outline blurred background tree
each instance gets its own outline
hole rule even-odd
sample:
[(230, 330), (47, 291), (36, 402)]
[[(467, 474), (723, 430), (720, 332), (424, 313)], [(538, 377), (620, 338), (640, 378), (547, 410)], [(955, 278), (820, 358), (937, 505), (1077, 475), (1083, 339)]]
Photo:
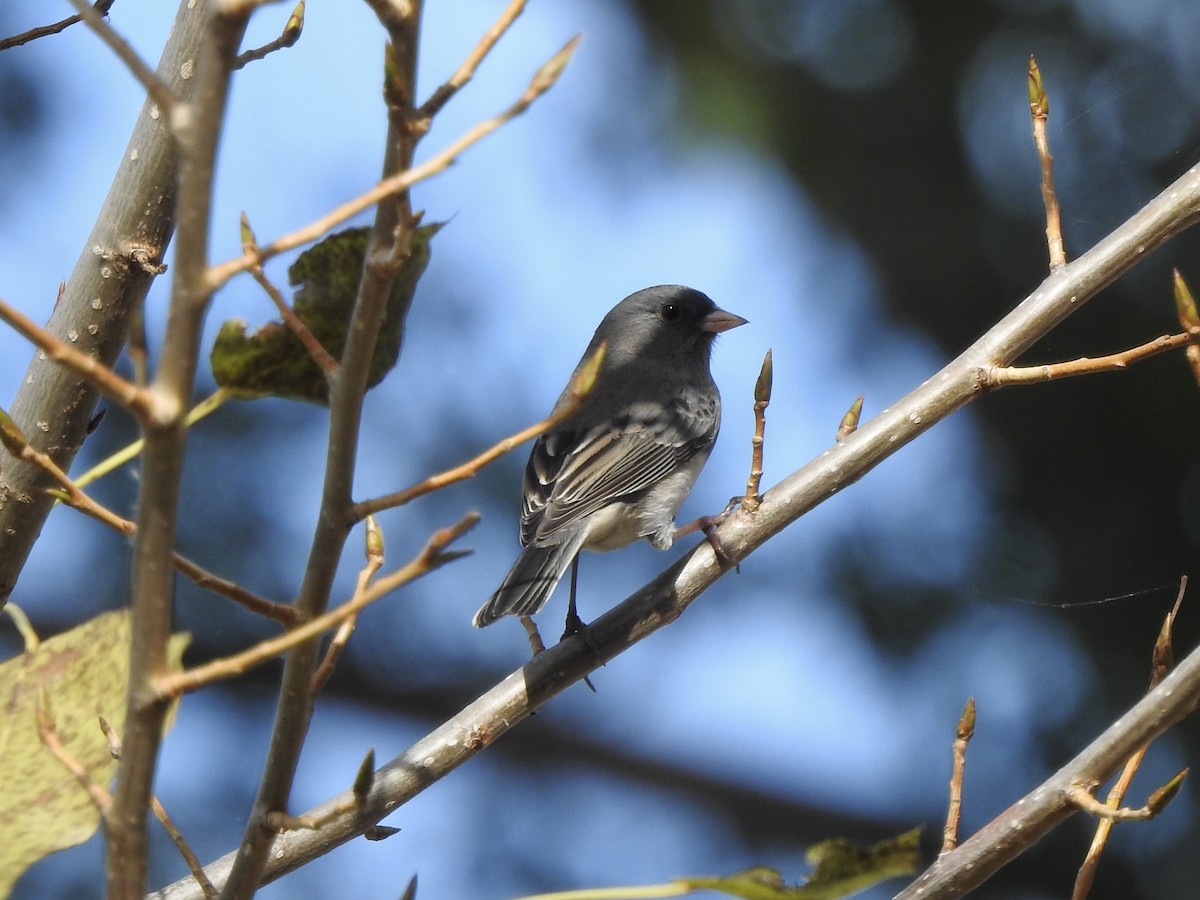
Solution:
[[(532, 7), (429, 139), (431, 149), (509, 102), (535, 63), (577, 31), (585, 40), (566, 79), (536, 110), (413, 197), (432, 220), (448, 220), (419, 291), (399, 368), (368, 399), (358, 494), (398, 489), (545, 413), (603, 311), (632, 290), (656, 282), (689, 282), (753, 323), (721, 341), (714, 370), (727, 406), (723, 438), (683, 515), (716, 511), (745, 481), (753, 375), (768, 344), (777, 361), (765, 485), (829, 445), (840, 414), (862, 392), (868, 417), (932, 373), (1042, 281), (1047, 266), (1036, 158), (1030, 138), (1024, 67), (1035, 53), (1051, 94), (1050, 131), (1069, 258), (1084, 251), (1200, 157), (1200, 8), (1187, 0), (1000, 0), (966, 5), (877, 0), (581, 1)], [(943, 816), (953, 726), (967, 696), (976, 696), (981, 721), (968, 758), (964, 834), (971, 832), (1065, 760), (1143, 692), (1152, 641), (1200, 542), (1197, 388), (1179, 354), (1127, 372), (1001, 392), (942, 424), (758, 553), (678, 622), (597, 674), (597, 696), (576, 687), (485, 755), (388, 819), (403, 832), (383, 844), (354, 843), (261, 893), (263, 897), (394, 896), (417, 870), (423, 898), (502, 898), (539, 889), (655, 881), (767, 863), (798, 879), (805, 845), (835, 835), (870, 841)], [(317, 710), (294, 798), (297, 810), (347, 786), (367, 746), (388, 758), (524, 660), (518, 627), (472, 631), (468, 620), (512, 560), (522, 453), (471, 482), (380, 518), (395, 559), (418, 547), (429, 526), (478, 507), (477, 554), (369, 612)], [(236, 82), (218, 189), (214, 257), (238, 253), (237, 210), (247, 209), (261, 237), (310, 219), (374, 181), (383, 125), (377, 85), (380, 37), (366, 8), (312, 9), (299, 45), (248, 68)], [(0, 140), (9, 163), (0, 193), (0, 294), (43, 320), (96, 211), (141, 99), (135, 85), (90, 33), (81, 28), (0, 54)], [(211, 568), (278, 600), (294, 596), (318, 498), (324, 413), (280, 400), (228, 406), (191, 436), (181, 549)], [(204, 860), (233, 848), (248, 808), (271, 721), (273, 669), (186, 699), (167, 745), (158, 791)], [(56, 510), (13, 595), (46, 634), (126, 601), (125, 544), (67, 510)], [(1186, 234), (1149, 258), (1027, 356), (1041, 362), (1112, 352), (1174, 329), (1169, 269), (1200, 280), (1196, 234)], [(1198, 878), (1196, 792), (1190, 785), (1161, 820), (1117, 829), (1093, 898), (1186, 897)], [(979, 893), (997, 897), (1065, 896), (1092, 825), (1078, 816)], [(501, 6), (484, 0), (427, 3), (421, 82), (428, 91), (454, 68)], [(178, 619), (194, 633), (193, 661), (240, 647), (268, 630), (249, 616), (181, 583)], [(669, 559), (640, 548), (583, 562), (580, 611), (588, 619), (631, 591)], [(17, 897), (96, 896), (96, 841), (41, 863), (18, 886)], [(1199, 755), (1200, 735), (1190, 723), (1156, 744), (1133, 792), (1139, 798)], [(171, 5), (118, 0), (110, 20), (152, 59), (164, 40)], [(223, 291), (210, 320), (274, 317), (257, 288), (244, 279)], [(77, 470), (133, 439), (133, 424), (117, 413), (90, 439)], [(30, 353), (21, 340), (0, 333), (0, 394), (13, 395)], [(97, 486), (98, 499), (129, 512), (137, 478), (126, 471)], [(43, 23), (40, 3), (0, 9), (5, 35)], [(184, 874), (166, 845), (155, 855), (154, 884)], [(1186, 602), (1176, 639), (1190, 648), (1200, 632)], [(258, 15), (247, 44), (264, 43), (279, 24)], [(147, 308), (149, 333), (162, 318), (165, 294), (157, 287)], [(345, 594), (358, 562), (346, 559)]]

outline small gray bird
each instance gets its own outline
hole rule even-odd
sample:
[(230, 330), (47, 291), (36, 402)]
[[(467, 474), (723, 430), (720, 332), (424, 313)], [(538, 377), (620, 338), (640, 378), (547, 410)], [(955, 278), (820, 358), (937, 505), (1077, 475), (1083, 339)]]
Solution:
[[(533, 615), (541, 609), (580, 550), (609, 551), (645, 538), (658, 549), (669, 549), (675, 534), (675, 515), (709, 456), (720, 427), (720, 395), (708, 368), (714, 336), (748, 321), (721, 309), (701, 292), (678, 285), (659, 285), (631, 294), (605, 315), (575, 371), (579, 371), (604, 343), (608, 346), (594, 389), (576, 414), (535, 441), (525, 473), (520, 538), (523, 551), (497, 590), (475, 615), (473, 625), (483, 627), (506, 615)], [(570, 386), (556, 403), (555, 410), (570, 402)]]

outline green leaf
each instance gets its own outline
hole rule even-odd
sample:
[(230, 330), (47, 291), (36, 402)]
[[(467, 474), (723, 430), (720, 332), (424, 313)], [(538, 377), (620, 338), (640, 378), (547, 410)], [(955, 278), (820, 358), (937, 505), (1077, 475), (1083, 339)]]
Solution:
[[(324, 374), (297, 337), (283, 322), (272, 321), (248, 336), (244, 320), (227, 320), (220, 328), (209, 358), (216, 383), (241, 399), (274, 396), (325, 404), (328, 400), (328, 384)], [(292, 310), (334, 359), (341, 358), (363, 268), (370, 229), (352, 228), (330, 235), (300, 255), (288, 270), (289, 284), (296, 288)], [(414, 230), (411, 251), (395, 278), (369, 374), (368, 389), (377, 385), (395, 365), (401, 348), (405, 313), (430, 256), (430, 240), (442, 225), (433, 223)]]
[[(39, 738), (37, 719), (39, 710), (47, 717), (66, 753), (85, 769), (94, 783), (106, 787), (117, 766), (97, 718), (102, 715), (120, 735), (124, 725), (131, 621), (127, 610), (104, 613), (0, 665), (0, 701), (5, 713), (0, 719), (0, 820), (5, 825), (0, 845), (0, 897), (7, 896), (15, 882), (28, 866), (55, 851), (83, 843), (97, 830), (100, 813), (85, 790)], [(168, 653), (170, 669), (179, 670), (188, 635), (173, 635)]]

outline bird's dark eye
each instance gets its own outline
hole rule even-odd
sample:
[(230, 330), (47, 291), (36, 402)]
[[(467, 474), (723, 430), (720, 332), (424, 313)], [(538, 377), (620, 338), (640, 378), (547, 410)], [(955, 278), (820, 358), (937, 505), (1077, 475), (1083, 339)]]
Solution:
[(662, 307), (660, 311), (660, 315), (663, 320), (667, 322), (673, 322), (679, 320), (682, 314), (682, 308), (675, 304), (667, 304)]

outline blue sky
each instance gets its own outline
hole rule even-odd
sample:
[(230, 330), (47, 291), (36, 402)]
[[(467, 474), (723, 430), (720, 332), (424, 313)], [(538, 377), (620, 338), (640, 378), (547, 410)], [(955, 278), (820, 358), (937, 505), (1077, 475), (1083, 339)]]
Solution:
[[(358, 483), (360, 497), (392, 491), (423, 477), (430, 456), (465, 456), (478, 446), (446, 447), (445, 423), (496, 439), (540, 417), (554, 400), (601, 316), (624, 295), (652, 283), (680, 282), (699, 288), (752, 324), (720, 338), (712, 367), (726, 404), (722, 437), (681, 518), (717, 511), (745, 485), (754, 379), (766, 348), (774, 349), (775, 393), (768, 417), (766, 484), (775, 482), (829, 445), (843, 411), (862, 392), (869, 417), (921, 382), (946, 361), (928, 339), (883, 313), (869, 258), (827, 221), (771, 158), (724, 138), (679, 134), (671, 120), (691, 102), (620, 3), (534, 3), (436, 124), (421, 150), (425, 156), (515, 99), (537, 67), (577, 32), (584, 41), (562, 81), (531, 110), (413, 195), (430, 220), (447, 220), (413, 310), (404, 355), (392, 377), (368, 397)], [(590, 734), (799, 798), (841, 803), (864, 814), (938, 816), (954, 722), (968, 694), (978, 698), (996, 740), (976, 752), (986, 779), (971, 817), (993, 812), (1032, 784), (1014, 760), (1041, 762), (1029, 727), (1052, 697), (1060, 717), (1081, 700), (1087, 665), (1065, 634), (1036, 606), (968, 603), (909, 662), (879, 657), (852, 613), (838, 603), (836, 577), (826, 562), (849, 544), (915, 583), (978, 597), (971, 575), (998, 472), (969, 410), (938, 426), (757, 553), (679, 622), (601, 670), (596, 697), (575, 688), (544, 713)], [(500, 792), (505, 764), (483, 759), (426, 792), (401, 813), (403, 835), (382, 844), (353, 843), (261, 896), (324, 897), (351, 878), (356, 896), (394, 896), (413, 870), (421, 871), (422, 898), (505, 897), (529, 888), (517, 870), (486, 867), (487, 815), (494, 829), (523, 828), (562, 866), (563, 885), (653, 881), (773, 861), (743, 854), (715, 817), (682, 816), (669, 797), (649, 797), (580, 772), (561, 772), (539, 815)], [(364, 4), (311, 4), (301, 42), (238, 75), (222, 152), (214, 219), (213, 261), (238, 254), (237, 213), (246, 210), (261, 241), (292, 229), (369, 187), (378, 173), (384, 122), (378, 84), (382, 37)], [(20, 214), (0, 221), (0, 296), (43, 320), (83, 244), (141, 100), (135, 83), (90, 33), (76, 28), (18, 51), (36, 59), (52, 90), (54, 127), (9, 201)], [(523, 663), (527, 647), (515, 622), (476, 632), (468, 621), (515, 556), (519, 479), (512, 477), (501, 507), (467, 484), (415, 509), (382, 516), (393, 562), (471, 506), (483, 506), (484, 520), (466, 541), (477, 553), (432, 578), (428, 590), (372, 611), (346, 664), (387, 666), (393, 634), (417, 622), (448, 660), (483, 660), (500, 674)], [(236, 841), (270, 718), (267, 697), (189, 696), (166, 746), (159, 790), (168, 806), (197, 810), (181, 822), (208, 860)], [(273, 426), (252, 455), (190, 462), (190, 473), (220, 496), (221, 465), (250, 467), (274, 527), (257, 552), (282, 582), (297, 585), (315, 510), (324, 441), (319, 409), (264, 402)], [(296, 811), (345, 788), (368, 745), (388, 759), (421, 734), (420, 724), (344, 702), (320, 706), (296, 787)], [(52, 516), (15, 597), (34, 618), (77, 607), (87, 577), (62, 566), (58, 549), (98, 528), (61, 508)], [(419, 77), (426, 92), (450, 74), (498, 12), (497, 2), (428, 3)], [(674, 557), (636, 548), (584, 562), (583, 616), (622, 598)], [(155, 58), (174, 10), (165, 2), (121, 0), (111, 21), (149, 58)], [(209, 339), (223, 319), (272, 319), (269, 302), (247, 278), (224, 288), (209, 315)], [(0, 396), (13, 396), (30, 352), (20, 339), (0, 328)], [(574, 815), (586, 822), (595, 844), (558, 850), (553, 821)], [(270, 40), (288, 15), (282, 5), (257, 14), (247, 44)], [(162, 327), (166, 279), (150, 294), (148, 328)], [(340, 588), (347, 592), (360, 552), (352, 539)], [(1019, 600), (1035, 600), (1054, 583), (1050, 570)], [(789, 880), (804, 873), (798, 858), (783, 856)], [(94, 845), (68, 858), (83, 866), (99, 852)], [(290, 257), (267, 267), (280, 284)], [(630, 829), (630, 803), (646, 827)]]

